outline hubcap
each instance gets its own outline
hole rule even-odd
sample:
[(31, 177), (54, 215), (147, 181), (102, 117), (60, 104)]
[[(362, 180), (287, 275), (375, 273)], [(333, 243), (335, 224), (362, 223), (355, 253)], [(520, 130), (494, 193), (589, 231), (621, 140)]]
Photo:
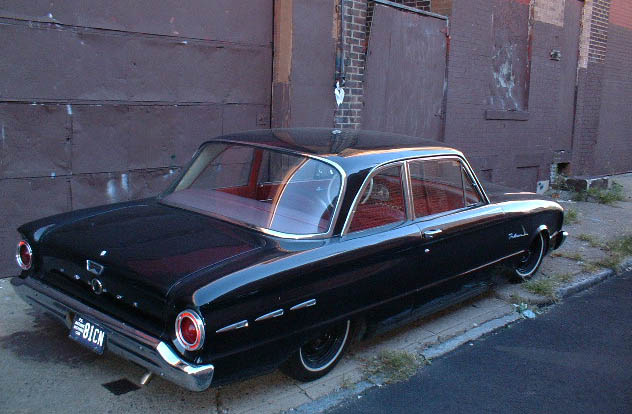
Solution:
[(544, 244), (543, 237), (541, 232), (535, 239), (530, 246), (528, 251), (520, 258), (517, 266), (516, 267), (516, 271), (520, 277), (527, 277), (531, 275), (538, 266), (543, 254)]
[(301, 360), (306, 369), (312, 371), (320, 371), (325, 369), (334, 362), (342, 350), (347, 339), (350, 323), (351, 322), (347, 321), (345, 323), (329, 329), (316, 338), (304, 345), (300, 350), (300, 354)]

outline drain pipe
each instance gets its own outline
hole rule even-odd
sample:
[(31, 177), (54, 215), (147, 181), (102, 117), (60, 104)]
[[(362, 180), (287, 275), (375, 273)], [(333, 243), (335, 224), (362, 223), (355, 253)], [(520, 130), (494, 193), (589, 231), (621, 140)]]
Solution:
[(339, 4), (338, 9), (339, 13), (338, 42), (336, 52), (336, 65), (335, 72), (334, 87), (336, 87), (336, 83), (338, 82), (340, 86), (343, 86), (345, 82), (345, 59), (344, 46), (343, 35), (344, 31), (343, 28), (344, 22), (345, 0), (339, 0)]

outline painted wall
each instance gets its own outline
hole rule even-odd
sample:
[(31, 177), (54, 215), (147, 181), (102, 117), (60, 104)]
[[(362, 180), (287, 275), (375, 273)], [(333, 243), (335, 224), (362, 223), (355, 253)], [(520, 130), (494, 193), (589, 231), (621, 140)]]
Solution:
[(63, 2), (8, 0), (0, 4), (0, 104), (0, 276), (15, 274), (14, 247), (18, 237), (15, 227), (29, 220), (74, 209), (155, 195), (165, 187), (179, 167), (189, 159), (198, 145), (210, 137), (239, 130), (269, 127), (272, 63), (273, 0), (249, 0), (247, 8), (231, 0), (189, 1), (186, 8), (176, 0), (156, 2), (147, 0), (96, 2), (71, 0)]

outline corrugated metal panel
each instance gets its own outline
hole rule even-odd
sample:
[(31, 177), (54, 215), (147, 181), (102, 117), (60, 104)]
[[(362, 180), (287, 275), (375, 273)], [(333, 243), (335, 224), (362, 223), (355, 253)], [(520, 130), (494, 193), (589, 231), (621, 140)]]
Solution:
[(51, 27), (33, 28), (20, 24), (0, 24), (0, 48), (4, 52), (0, 66), (0, 95), (3, 100), (70, 100), (176, 102), (249, 103), (268, 104), (270, 97), (271, 47), (231, 45), (202, 41), (182, 41), (156, 36), (139, 36), (117, 35), (101, 31), (75, 31)]
[(272, 31), (272, 0), (250, 0), (238, 2), (234, 0), (188, 0), (184, 3), (179, 0), (119, 0), (97, 1), (73, 0), (56, 1), (44, 0), (3, 0), (0, 4), (0, 16), (35, 21), (48, 21), (66, 25), (87, 27), (129, 32), (154, 34), (212, 40), (220, 40), (269, 45)]
[(95, 2), (72, 0), (61, 2), (8, 0), (0, 2), (0, 49), (4, 52), (0, 64), (0, 209), (3, 213), (0, 231), (0, 277), (15, 274), (13, 262), (15, 227), (27, 221), (66, 210), (154, 195), (163, 189), (178, 167), (187, 162), (201, 142), (226, 132), (269, 127), (272, 67), (273, 0), (238, 2), (232, 0), (188, 1), (186, 7), (174, 0), (156, 2), (152, 0)]

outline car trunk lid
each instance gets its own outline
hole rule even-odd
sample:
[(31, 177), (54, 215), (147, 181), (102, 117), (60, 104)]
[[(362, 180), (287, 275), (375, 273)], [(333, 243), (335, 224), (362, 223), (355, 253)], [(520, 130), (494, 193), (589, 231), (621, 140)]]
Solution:
[(38, 275), (48, 283), (61, 289), (104, 311), (127, 317), (132, 313), (152, 319), (158, 325), (158, 321), (164, 317), (169, 292), (194, 272), (235, 260), (243, 255), (247, 255), (263, 246), (265, 240), (255, 233), (207, 216), (151, 202), (109, 210), (67, 221), (47, 232), (38, 245), (42, 271)]

